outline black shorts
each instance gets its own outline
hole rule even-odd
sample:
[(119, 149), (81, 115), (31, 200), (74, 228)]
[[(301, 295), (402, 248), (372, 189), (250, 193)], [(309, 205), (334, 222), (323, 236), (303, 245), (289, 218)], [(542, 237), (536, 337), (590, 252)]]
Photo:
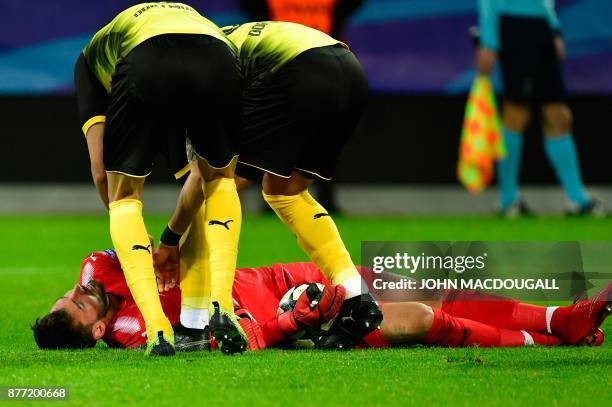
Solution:
[[(106, 120), (103, 151), (106, 170), (110, 172), (118, 172), (133, 176), (145, 176), (150, 173), (156, 153), (166, 156), (175, 174), (186, 165), (185, 143), (186, 135), (190, 138), (196, 153), (207, 160), (211, 166), (218, 168), (227, 166), (237, 154), (237, 145), (240, 128), (240, 106), (241, 84), (235, 57), (226, 44), (215, 38), (206, 35), (178, 34), (167, 34), (151, 38), (138, 45), (124, 58), (118, 62), (113, 77), (105, 114)], [(80, 94), (93, 94), (94, 85), (78, 86), (87, 75), (77, 73), (77, 90), (82, 121), (102, 106), (103, 101), (91, 102)]]
[(295, 169), (312, 178), (331, 179), (342, 148), (352, 134), (361, 116), (367, 96), (367, 82), (362, 67), (354, 55), (344, 47), (338, 45), (311, 49), (301, 54), (261, 81), (247, 85), (243, 93), (243, 125), (240, 142), (240, 154), (237, 174), (248, 179), (257, 180), (266, 172), (288, 178)]
[(561, 63), (558, 57), (554, 42), (554, 33), (545, 19), (508, 16), (500, 16), (500, 33), (501, 45), (499, 54), (503, 78), (504, 92), (505, 99), (519, 103), (539, 103), (564, 102), (566, 98), (566, 90), (563, 78)]

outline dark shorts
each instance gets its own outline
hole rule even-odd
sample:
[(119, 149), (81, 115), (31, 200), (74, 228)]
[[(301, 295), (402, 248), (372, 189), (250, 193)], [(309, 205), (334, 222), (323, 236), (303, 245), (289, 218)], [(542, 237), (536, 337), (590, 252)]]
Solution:
[(331, 179), (342, 148), (352, 134), (361, 116), (367, 96), (367, 81), (360, 63), (350, 51), (339, 45), (312, 49), (304, 52), (272, 74), (261, 81), (247, 85), (243, 93), (243, 127), (240, 142), (240, 154), (237, 174), (250, 180), (260, 180), (264, 171), (287, 178), (295, 170), (312, 178)]
[(503, 78), (504, 92), (505, 99), (519, 103), (543, 103), (562, 102), (566, 101), (566, 91), (561, 64), (556, 51), (554, 41), (554, 33), (545, 19), (508, 16), (501, 16), (500, 21), (500, 31), (501, 45), (499, 54)]
[[(104, 161), (107, 171), (124, 173), (133, 176), (145, 176), (150, 173), (156, 154), (160, 153), (168, 158), (171, 169), (175, 173), (184, 167), (187, 161), (185, 151), (186, 135), (190, 138), (196, 153), (207, 160), (214, 168), (226, 167), (237, 153), (237, 145), (240, 128), (240, 105), (241, 85), (235, 57), (226, 44), (210, 36), (185, 34), (167, 34), (151, 38), (138, 45), (123, 59), (117, 63), (106, 108), (106, 121), (104, 137)], [(76, 80), (80, 109), (87, 117), (95, 109), (86, 107), (103, 104), (88, 102), (81, 97), (82, 89), (89, 88), (77, 85), (82, 80)]]

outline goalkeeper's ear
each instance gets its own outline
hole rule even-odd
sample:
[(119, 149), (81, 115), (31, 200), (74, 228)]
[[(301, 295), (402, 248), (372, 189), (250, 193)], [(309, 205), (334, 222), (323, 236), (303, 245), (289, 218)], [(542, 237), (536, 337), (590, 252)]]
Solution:
[(106, 330), (106, 325), (103, 321), (99, 320), (93, 324), (91, 333), (93, 338), (97, 341), (103, 337)]

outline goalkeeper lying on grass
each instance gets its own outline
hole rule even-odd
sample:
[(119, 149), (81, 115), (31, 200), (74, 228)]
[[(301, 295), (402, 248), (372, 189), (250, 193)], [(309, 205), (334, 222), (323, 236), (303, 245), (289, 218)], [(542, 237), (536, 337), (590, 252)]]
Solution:
[[(384, 318), (381, 326), (355, 345), (359, 347), (381, 347), (417, 344), (452, 347), (476, 345), (486, 347), (506, 347), (538, 344), (547, 346), (568, 345), (600, 345), (605, 337), (599, 327), (611, 310), (612, 282), (596, 297), (567, 306), (545, 307), (521, 303), (514, 300), (471, 291), (447, 290), (439, 300), (423, 302), (389, 302), (381, 304)], [(344, 296), (343, 287), (330, 285), (313, 263), (294, 263), (236, 270), (233, 292), (236, 314), (241, 316), (240, 322), (249, 337), (249, 349), (291, 345), (298, 332), (308, 332), (315, 335), (321, 325), (335, 317), (341, 309)], [(146, 344), (146, 332), (144, 320), (130, 293), (120, 264), (113, 250), (93, 253), (83, 260), (77, 285), (55, 301), (49, 313), (41, 319), (37, 319), (33, 327), (34, 337), (39, 347), (44, 349), (93, 347), (100, 338), (112, 347), (135, 348)], [(210, 349), (209, 337), (205, 329), (189, 329), (181, 324), (181, 289), (177, 285), (160, 293), (163, 310), (178, 332), (176, 340), (177, 351)], [(299, 295), (293, 309), (279, 313), (279, 301), (291, 288), (304, 283), (322, 283)], [(310, 297), (318, 288), (320, 298), (315, 307)]]

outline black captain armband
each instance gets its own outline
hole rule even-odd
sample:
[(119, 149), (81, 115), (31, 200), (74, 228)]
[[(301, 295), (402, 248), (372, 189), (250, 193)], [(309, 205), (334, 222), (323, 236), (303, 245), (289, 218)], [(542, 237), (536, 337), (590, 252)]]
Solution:
[(160, 239), (161, 243), (162, 243), (168, 246), (176, 246), (178, 245), (182, 235), (174, 232), (168, 227), (167, 225), (163, 232)]

